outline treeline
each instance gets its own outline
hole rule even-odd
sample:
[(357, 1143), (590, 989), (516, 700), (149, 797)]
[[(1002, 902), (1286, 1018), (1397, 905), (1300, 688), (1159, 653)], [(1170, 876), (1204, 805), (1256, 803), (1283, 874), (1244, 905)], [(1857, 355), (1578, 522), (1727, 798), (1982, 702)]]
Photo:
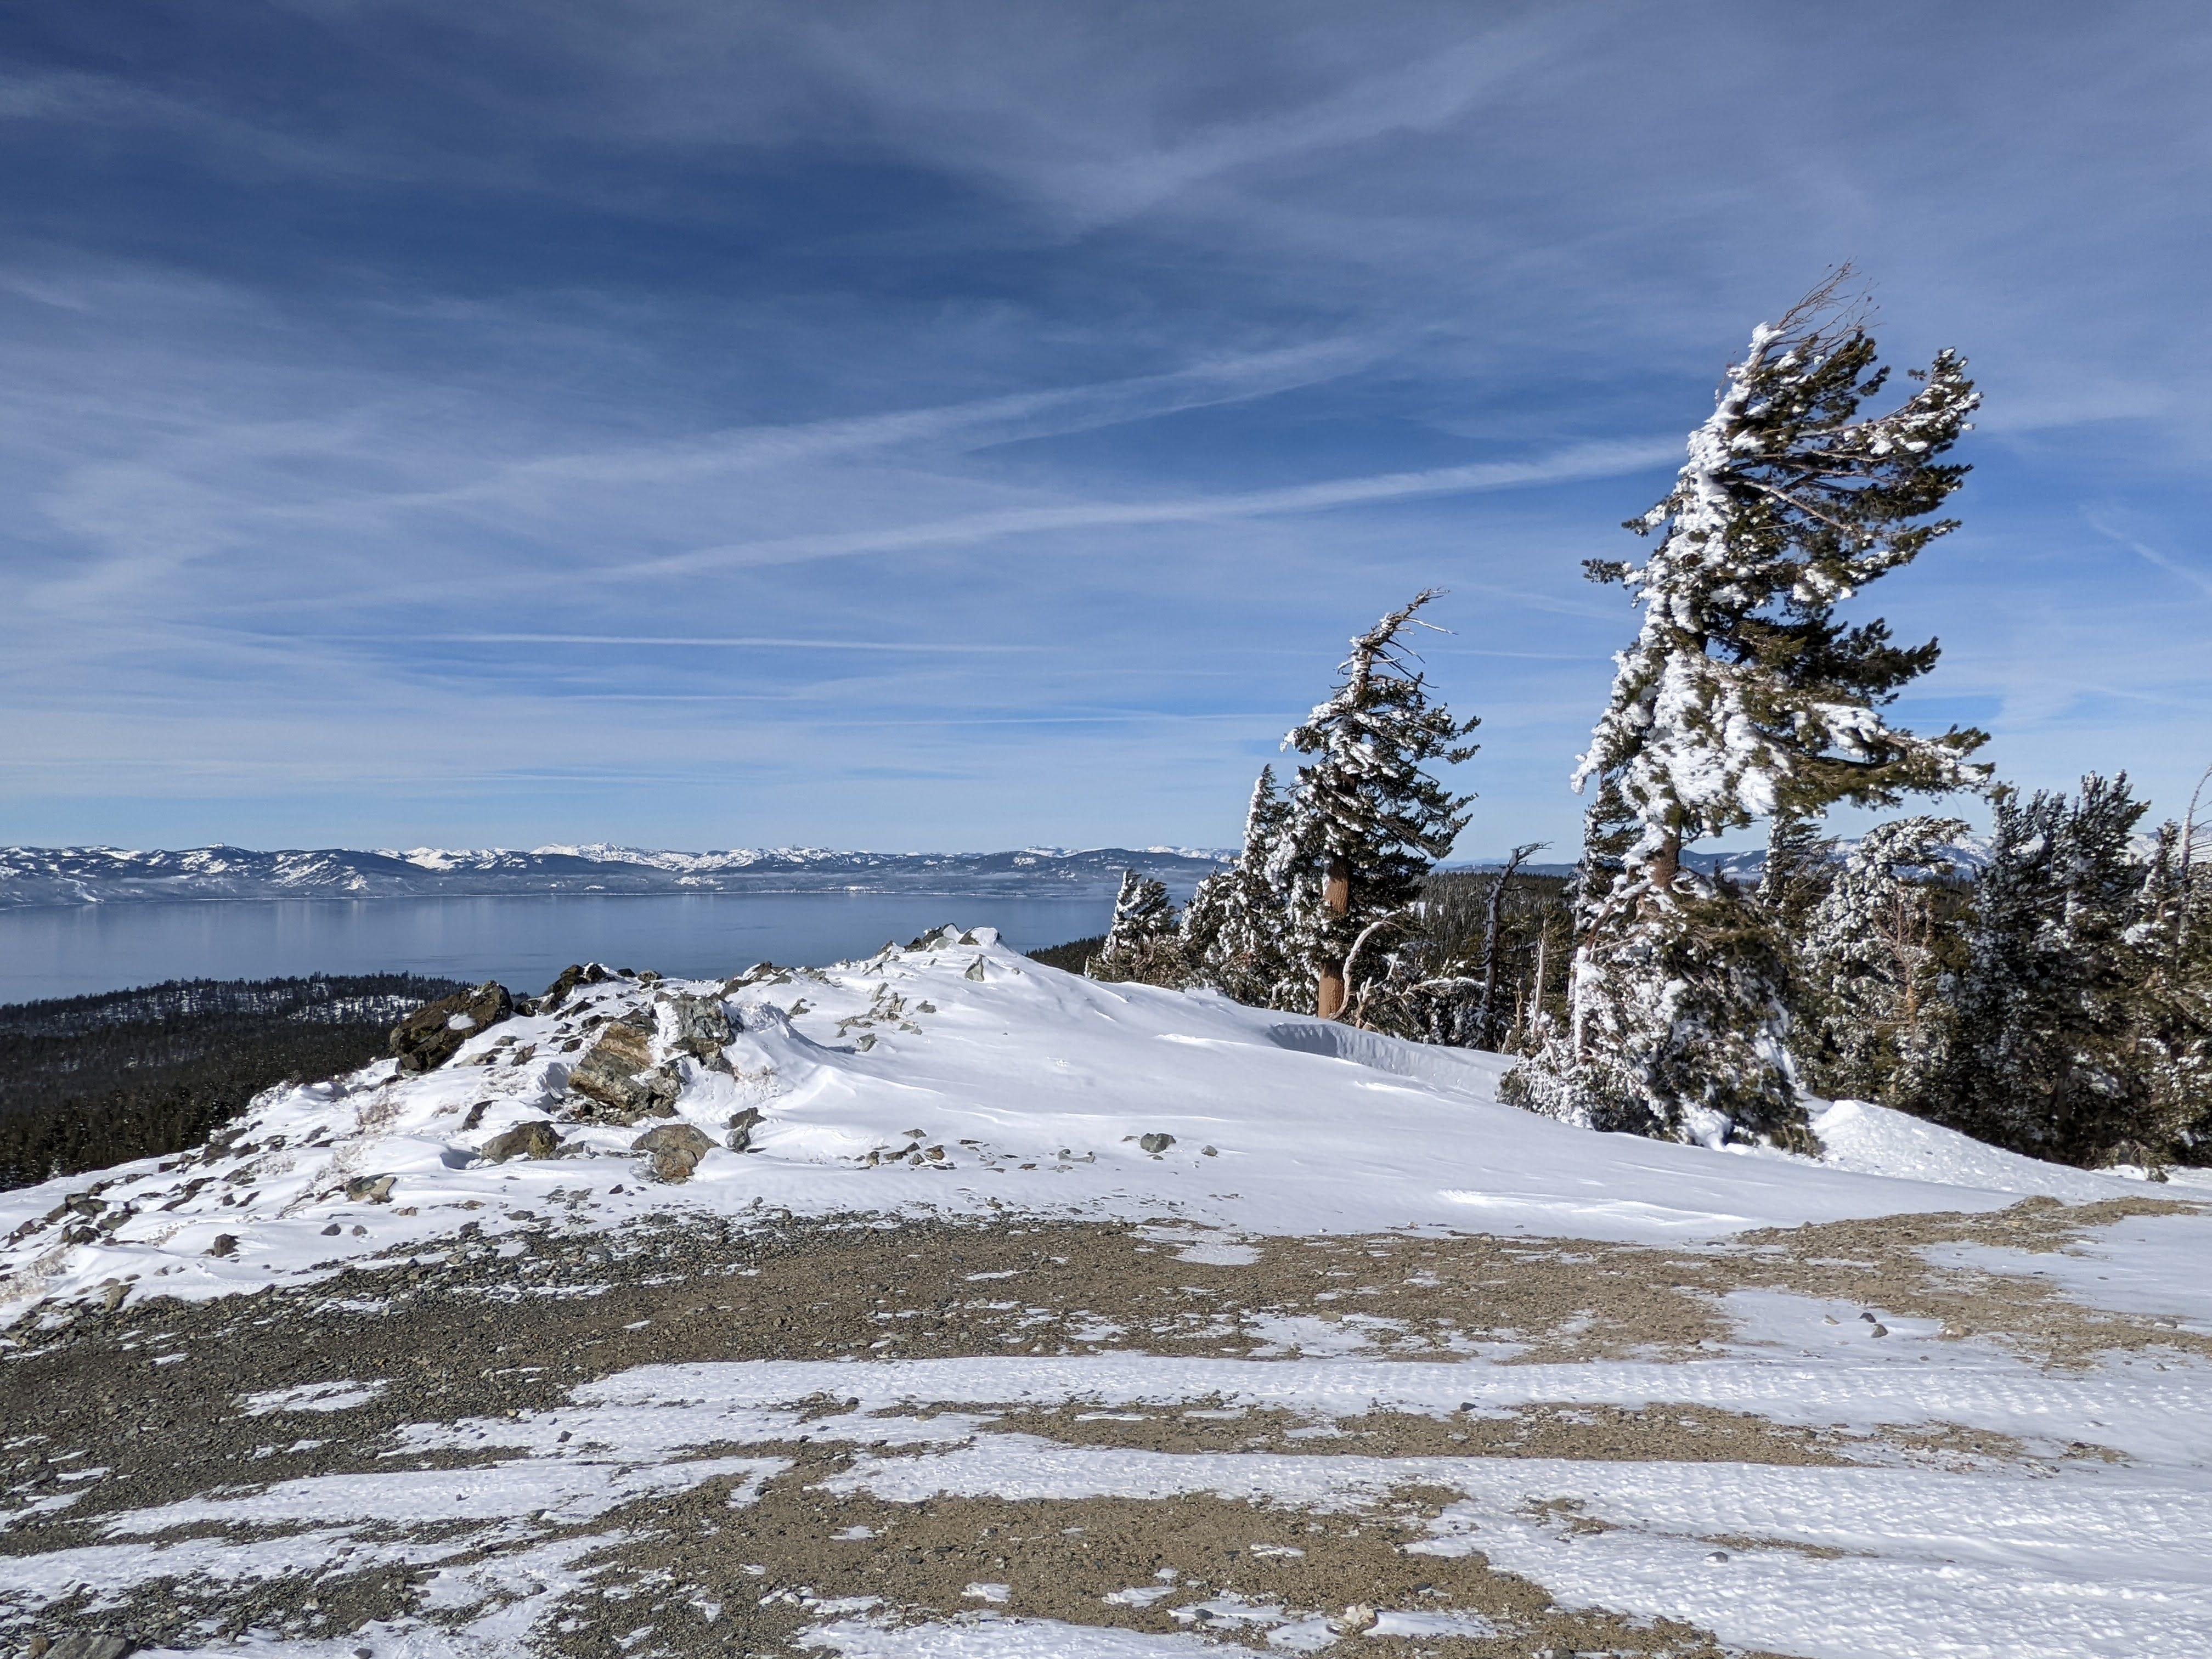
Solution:
[(390, 1027), (408, 1011), (463, 988), (454, 981), (404, 974), (249, 981), (195, 980), (89, 996), (0, 1006), (0, 1189), (198, 1146), (263, 1090), (288, 1079), (314, 1080), (354, 1070), (383, 1053)]
[(1995, 792), (1995, 831), (1979, 872), (1968, 882), (1951, 866), (1965, 824), (1930, 816), (1880, 825), (1844, 854), (1800, 830), (1784, 832), (1758, 899), (1784, 944), (1792, 1055), (1814, 1093), (1885, 1103), (2030, 1155), (2089, 1166), (2212, 1163), (2212, 871), (2192, 817), (2142, 833), (2148, 810), (2125, 779), (2088, 776), (2075, 793)]
[(1026, 952), (1030, 958), (1069, 973), (1081, 975), (1086, 971), (1091, 960), (1106, 944), (1105, 937), (1102, 935), (1085, 938)]
[[(1432, 701), (1410, 643), (1426, 592), (1355, 641), (1334, 693), (1285, 742), (1306, 758), (1286, 791), (1262, 770), (1238, 858), (1176, 913), (1159, 884), (1132, 872), (1090, 970), (1098, 977), (1212, 988), (1242, 1001), (1522, 1056), (1500, 1091), (1510, 1103), (1584, 1127), (1718, 1145), (1739, 1139), (1815, 1152), (1809, 1098), (1860, 1097), (1911, 1111), (2027, 1154), (2090, 1166), (2212, 1163), (2212, 853), (2197, 805), (2154, 830), (2125, 777), (2085, 777), (2077, 793), (2020, 793), (1972, 758), (1986, 735), (1966, 727), (1917, 735), (1886, 711), (1939, 657), (1936, 641), (1900, 646), (1881, 619), (1848, 624), (1836, 608), (1956, 526), (1937, 514), (1966, 472), (1945, 459), (1979, 403), (1961, 358), (1942, 351), (1887, 413), (1863, 408), (1887, 382), (1860, 303), (1838, 277), (1751, 337), (1668, 495), (1627, 527), (1656, 542), (1643, 561), (1589, 561), (1592, 579), (1624, 586), (1642, 617), (1573, 781), (1592, 796), (1573, 879), (1548, 890), (1508, 869), (1492, 879), (1434, 875), (1470, 813), (1426, 769), (1468, 758), (1472, 729)], [(1844, 848), (1822, 834), (1828, 812), (1964, 792), (1990, 801), (1996, 830), (1984, 858), (1959, 857), (1965, 823), (1930, 815), (1895, 818)], [(1765, 823), (1770, 853), (1755, 886), (1702, 866), (1693, 844)]]

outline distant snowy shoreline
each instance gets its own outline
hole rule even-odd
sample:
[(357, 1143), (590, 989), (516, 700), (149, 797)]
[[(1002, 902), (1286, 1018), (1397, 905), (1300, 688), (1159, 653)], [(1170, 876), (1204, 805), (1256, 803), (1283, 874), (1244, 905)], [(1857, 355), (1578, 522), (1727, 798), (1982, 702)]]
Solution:
[[(1162, 880), (1178, 897), (1234, 856), (1234, 849), (1158, 846), (1080, 849), (1030, 848), (989, 853), (884, 853), (801, 848), (694, 852), (593, 843), (519, 849), (249, 849), (227, 846), (144, 851), (102, 847), (0, 847), (0, 910), (131, 902), (256, 902), (295, 899), (847, 894), (906, 895), (950, 898), (1112, 896), (1124, 871), (1133, 867)], [(1754, 881), (1764, 864), (1764, 850), (1686, 854), (1685, 861)], [(1441, 870), (1480, 872), (1496, 870), (1503, 860), (1477, 858), (1449, 861)], [(1522, 865), (1528, 876), (1568, 876), (1571, 863)], [(1979, 848), (1962, 846), (1956, 854), (1964, 868), (1978, 867)]]
[(0, 848), (0, 910), (119, 903), (270, 900), (843, 893), (931, 896), (951, 898), (1110, 896), (1125, 870), (1134, 867), (1184, 890), (1222, 862), (1214, 850), (1181, 848), (1030, 848), (982, 854), (889, 854), (793, 848), (694, 853), (592, 845), (532, 849), (248, 849), (222, 846), (178, 851), (139, 851), (99, 848)]

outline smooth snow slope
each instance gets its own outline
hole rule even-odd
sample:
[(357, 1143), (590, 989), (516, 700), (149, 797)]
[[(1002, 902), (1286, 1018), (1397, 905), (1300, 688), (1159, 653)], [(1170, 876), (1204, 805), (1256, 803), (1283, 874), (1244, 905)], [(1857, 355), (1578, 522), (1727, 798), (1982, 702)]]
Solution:
[[(1501, 1057), (1411, 1044), (1194, 994), (1097, 983), (1040, 965), (976, 933), (945, 929), (915, 948), (744, 984), (611, 982), (583, 989), (555, 1015), (513, 1019), (476, 1035), (445, 1068), (410, 1078), (383, 1060), (343, 1081), (264, 1096), (222, 1152), (137, 1164), (0, 1194), (0, 1319), (14, 1319), (43, 1298), (112, 1299), (149, 1291), (199, 1297), (329, 1272), (349, 1260), (448, 1234), (471, 1218), (496, 1237), (503, 1206), (566, 1204), (577, 1225), (614, 1226), (649, 1212), (970, 1213), (997, 1210), (1187, 1222), (1267, 1235), (1416, 1228), (1665, 1243), (1711, 1240), (1749, 1229), (1914, 1212), (1996, 1209), (2030, 1194), (2078, 1201), (2143, 1190), (2139, 1185), (2011, 1156), (1875, 1107), (1844, 1103), (1821, 1116), (1830, 1162), (1587, 1133), (1495, 1103)], [(720, 997), (738, 1033), (717, 1070), (683, 1057), (678, 1114), (717, 1143), (684, 1186), (652, 1183), (630, 1146), (639, 1130), (568, 1123), (569, 1068), (604, 1020), (641, 1012), (658, 1020), (654, 1059), (674, 1055), (676, 996)], [(562, 1158), (488, 1164), (477, 1149), (514, 1124), (547, 1117), (568, 1138)], [(720, 1150), (733, 1112), (762, 1112), (750, 1151)], [(347, 1182), (390, 1175), (381, 1202), (346, 1197)], [(101, 1224), (94, 1228), (53, 1212), (72, 1194)], [(1140, 1138), (1162, 1133), (1173, 1143), (1148, 1154)]]

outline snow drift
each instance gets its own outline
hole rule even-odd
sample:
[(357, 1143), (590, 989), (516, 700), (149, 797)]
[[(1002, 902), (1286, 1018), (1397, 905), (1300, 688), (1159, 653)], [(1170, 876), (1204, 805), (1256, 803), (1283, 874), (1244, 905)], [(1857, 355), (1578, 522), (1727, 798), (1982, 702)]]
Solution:
[(1716, 1239), (1750, 1229), (1911, 1212), (1996, 1209), (2031, 1194), (2081, 1201), (2141, 1189), (2115, 1177), (2038, 1164), (1873, 1106), (1846, 1102), (1819, 1116), (1827, 1161), (1591, 1134), (1496, 1103), (1501, 1056), (1423, 1046), (1191, 994), (1073, 977), (1012, 952), (988, 930), (945, 929), (910, 946), (827, 969), (762, 970), (724, 982), (616, 977), (576, 988), (557, 1007), (466, 1030), (450, 1060), (414, 1075), (386, 1059), (336, 1082), (270, 1091), (207, 1149), (0, 1195), (0, 1319), (46, 1300), (117, 1302), (149, 1292), (200, 1297), (331, 1273), (351, 1261), (451, 1234), (469, 1221), (496, 1237), (503, 1206), (552, 1207), (580, 1226), (617, 1226), (650, 1212), (938, 1214), (1006, 1212), (1183, 1223), (1270, 1236), (1413, 1228), (1672, 1243)]

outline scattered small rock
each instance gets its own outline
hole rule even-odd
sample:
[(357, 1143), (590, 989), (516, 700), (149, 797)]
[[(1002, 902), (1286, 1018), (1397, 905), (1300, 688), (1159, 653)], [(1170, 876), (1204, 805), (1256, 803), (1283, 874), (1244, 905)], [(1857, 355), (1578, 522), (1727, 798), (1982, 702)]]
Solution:
[(349, 1201), (375, 1203), (388, 1203), (397, 1176), (387, 1175), (355, 1176), (345, 1183), (344, 1195)]
[(1164, 1133), (1150, 1133), (1141, 1136), (1139, 1143), (1143, 1152), (1157, 1155), (1163, 1152), (1176, 1144), (1176, 1138), (1171, 1134)]
[(234, 1235), (217, 1234), (211, 1242), (205, 1253), (210, 1257), (224, 1258), (235, 1255), (240, 1242)]
[(331, 1237), (341, 1235), (343, 1230), (341, 1224), (336, 1222), (332, 1222), (321, 1230), (321, 1237)]
[(731, 1152), (739, 1152), (749, 1150), (754, 1128), (763, 1121), (763, 1115), (758, 1109), (748, 1107), (732, 1115), (727, 1124), (727, 1133), (725, 1144)]

